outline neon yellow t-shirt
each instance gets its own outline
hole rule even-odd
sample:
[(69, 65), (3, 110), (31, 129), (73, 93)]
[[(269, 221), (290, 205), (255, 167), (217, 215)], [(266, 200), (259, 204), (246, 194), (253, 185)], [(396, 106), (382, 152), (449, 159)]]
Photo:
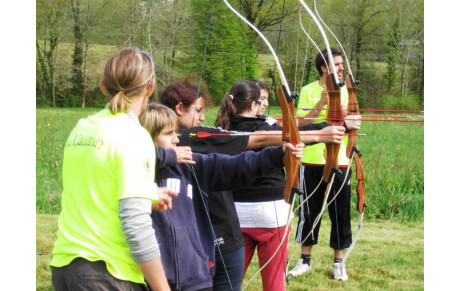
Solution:
[(119, 217), (119, 200), (134, 197), (158, 200), (154, 182), (155, 154), (154, 145), (148, 132), (140, 125), (138, 120), (131, 117), (126, 113), (113, 114), (110, 110), (105, 109), (96, 114), (80, 120), (71, 133), (65, 145), (63, 163), (62, 178), (63, 182), (62, 207), (58, 222), (59, 228), (53, 250), (53, 257), (50, 265), (56, 267), (66, 266), (75, 258), (80, 257), (92, 261), (102, 260), (106, 262), (108, 271), (115, 277), (119, 279), (139, 283), (144, 283), (143, 274), (131, 256), (121, 225), (121, 221)]
[[(297, 107), (297, 115), (304, 117), (311, 111), (307, 110), (302, 110), (303, 107), (314, 108), (321, 97), (321, 93), (324, 89), (317, 80), (301, 88), (299, 100)], [(301, 161), (304, 163), (324, 165), (326, 161), (325, 157), (326, 155), (326, 147), (324, 143), (316, 143), (318, 144), (307, 146), (305, 147), (303, 156)], [(346, 155), (346, 146), (348, 138), (344, 136), (343, 142), (340, 147), (338, 162), (339, 165), (348, 165), (348, 159)], [(346, 107), (348, 103), (348, 91), (344, 85), (341, 89), (341, 104)], [(319, 120), (316, 120), (315, 123), (319, 123), (324, 122), (324, 118), (326, 118), (326, 110), (322, 110), (318, 116)], [(327, 109), (327, 105), (325, 105), (323, 109)]]

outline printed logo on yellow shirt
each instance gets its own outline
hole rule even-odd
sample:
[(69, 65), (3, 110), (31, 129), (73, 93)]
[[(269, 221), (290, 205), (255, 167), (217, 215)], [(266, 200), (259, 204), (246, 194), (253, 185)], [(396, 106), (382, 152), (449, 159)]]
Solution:
[(144, 161), (144, 166), (147, 172), (151, 172), (151, 168), (149, 159), (147, 158), (145, 162)]

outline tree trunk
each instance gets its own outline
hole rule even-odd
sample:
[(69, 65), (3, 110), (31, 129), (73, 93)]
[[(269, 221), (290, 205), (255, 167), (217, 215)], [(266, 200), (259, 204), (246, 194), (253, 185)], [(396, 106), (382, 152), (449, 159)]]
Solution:
[(401, 96), (405, 96), (406, 93), (405, 86), (407, 71), (408, 64), (409, 58), (411, 52), (410, 47), (410, 46), (408, 43), (407, 54), (405, 60), (405, 62), (402, 68), (401, 77)]
[(135, 35), (136, 31), (135, 26), (136, 26), (135, 13), (135, 5), (133, 0), (131, 0), (130, 14), (131, 18), (131, 31), (130, 42), (130, 46), (134, 46), (135, 42), (136, 44), (136, 39)]
[(50, 45), (49, 50), (46, 54), (46, 60), (48, 65), (49, 77), (50, 81), (49, 86), (49, 90), (51, 97), (53, 107), (56, 107), (55, 92), (55, 62), (57, 55), (58, 38), (57, 31), (56, 31), (52, 29), (50, 32)]
[(44, 50), (46, 49), (41, 49), (37, 40), (36, 41), (36, 47), (38, 56), (38, 60), (40, 65), (42, 75), (44, 83), (43, 85), (47, 90), (43, 90), (43, 103), (46, 104), (46, 97), (47, 93), (51, 94), (51, 83), (47, 68), (45, 63)]
[(87, 17), (85, 33), (85, 50), (83, 62), (83, 83), (81, 104), (82, 108), (85, 108), (86, 104), (86, 100), (87, 84), (88, 80), (87, 71), (87, 64), (89, 45), (89, 29), (90, 31), (89, 22), (89, 3), (88, 1), (87, 10)]
[[(74, 18), (74, 33), (75, 41), (73, 58), (72, 67), (72, 99), (78, 96), (83, 99), (83, 72), (82, 74), (83, 57), (82, 40), (83, 38), (81, 17), (80, 0), (71, 1), (72, 6), (72, 10)], [(73, 99), (71, 103), (73, 106)]]

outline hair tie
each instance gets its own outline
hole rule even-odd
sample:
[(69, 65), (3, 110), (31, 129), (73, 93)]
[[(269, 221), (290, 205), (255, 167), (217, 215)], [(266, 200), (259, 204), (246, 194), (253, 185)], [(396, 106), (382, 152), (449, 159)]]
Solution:
[(123, 92), (124, 94), (125, 90), (124, 87), (123, 89), (122, 87), (119, 91), (119, 92)]
[(231, 100), (235, 100), (234, 99), (233, 95), (230, 94), (228, 95)]

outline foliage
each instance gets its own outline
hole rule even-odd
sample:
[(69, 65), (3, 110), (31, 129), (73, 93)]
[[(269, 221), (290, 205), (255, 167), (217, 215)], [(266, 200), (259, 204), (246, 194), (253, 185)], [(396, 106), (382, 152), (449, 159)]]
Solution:
[(409, 94), (411, 95), (403, 96), (399, 96), (387, 95), (383, 96), (382, 109), (392, 110), (390, 109), (401, 110), (423, 110), (423, 104), (420, 104), (419, 96), (418, 96), (414, 94)]
[(65, 1), (59, 0), (38, 0), (37, 19), (37, 27), (39, 27), (37, 35), (41, 37), (42, 41), (40, 42), (36, 39), (36, 47), (37, 59), (40, 69), (37, 80), (37, 96), (39, 92), (41, 96), (40, 100), (45, 104), (55, 106), (56, 106), (56, 92), (55, 94), (56, 85), (55, 81), (56, 75), (56, 62), (58, 45), (61, 39), (61, 35), (64, 30), (66, 19), (66, 7)]
[[(205, 66), (204, 78), (217, 104), (233, 83), (239, 78), (260, 78), (273, 88), (279, 85), (279, 77), (265, 43), (221, 2), (216, 0), (170, 1), (140, 0), (127, 1), (117, 0), (80, 0), (82, 4), (82, 22), (86, 45), (91, 44), (87, 51), (86, 74), (88, 99), (95, 99), (98, 91), (98, 83), (101, 76), (99, 69), (114, 51), (127, 46), (138, 46), (154, 56), (157, 78), (155, 96), (159, 95), (163, 87), (174, 81), (182, 80), (189, 75), (200, 75), (207, 30), (213, 5), (214, 14)], [(318, 10), (322, 18), (335, 33), (347, 52), (355, 77), (361, 81), (359, 96), (361, 102), (367, 106), (381, 105), (383, 96), (389, 92), (385, 89), (389, 78), (383, 72), (396, 70), (393, 82), (395, 91), (400, 84), (399, 95), (414, 94), (419, 95), (419, 103), (423, 104), (424, 49), (423, 38), (423, 0), (326, 0), (318, 2)], [(54, 0), (38, 0), (37, 5), (37, 49), (37, 106), (80, 106), (82, 102), (78, 96), (71, 92), (72, 84), (71, 58), (75, 47), (74, 28), (70, 1)], [(291, 88), (296, 91), (317, 77), (312, 62), (317, 52), (300, 29), (298, 23), (298, 3), (290, 1), (263, 1), (259, 0), (241, 1), (233, 0), (231, 4), (261, 29), (277, 52)], [(395, 59), (388, 68), (384, 60), (393, 25), (398, 25), (400, 40), (397, 44), (400, 59)], [(302, 12), (303, 25), (322, 49), (324, 43), (315, 24), (306, 13)], [(328, 34), (330, 45), (337, 48), (339, 44)], [(93, 106), (100, 103), (89, 100), (85, 106)]]
[(394, 85), (396, 77), (397, 66), (400, 56), (398, 45), (401, 39), (399, 28), (399, 21), (397, 20), (393, 25), (389, 34), (389, 39), (387, 45), (385, 56), (385, 60), (387, 64), (387, 71), (385, 75), (387, 82), (387, 92), (392, 94), (392, 89)]
[[(192, 49), (185, 62), (190, 64), (188, 69), (190, 73), (201, 74), (201, 67), (204, 66), (203, 78), (210, 89), (210, 92), (216, 104), (220, 104), (220, 100), (226, 94), (233, 83), (240, 79), (251, 79), (255, 78), (256, 70), (255, 58), (256, 54), (256, 50), (253, 44), (253, 38), (247, 25), (237, 18), (230, 14), (228, 9), (223, 2), (212, 0), (206, 1), (192, 1), (192, 8), (193, 22), (197, 30)], [(206, 62), (203, 64), (203, 57)]]

